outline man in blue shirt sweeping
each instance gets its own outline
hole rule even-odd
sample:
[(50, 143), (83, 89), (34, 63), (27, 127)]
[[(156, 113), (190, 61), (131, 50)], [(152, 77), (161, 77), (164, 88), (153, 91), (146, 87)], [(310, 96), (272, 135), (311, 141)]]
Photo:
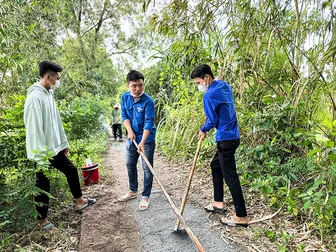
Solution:
[[(138, 184), (137, 171), (137, 163), (139, 156), (139, 151), (143, 151), (151, 165), (153, 166), (153, 159), (155, 147), (155, 140), (156, 128), (154, 122), (154, 118), (155, 114), (154, 109), (154, 102), (152, 98), (144, 92), (144, 77), (139, 71), (131, 70), (127, 75), (127, 83), (129, 92), (123, 94), (121, 100), (121, 108), (122, 120), (128, 132), (128, 141), (126, 147), (126, 164), (128, 172), (129, 182), (129, 192), (118, 199), (118, 201), (127, 201), (137, 197)], [(139, 206), (139, 210), (146, 210), (149, 206), (149, 197), (151, 192), (153, 181), (153, 176), (144, 160), (142, 158), (142, 165), (144, 172), (144, 189), (142, 193), (142, 199)], [(138, 144), (138, 148), (134, 145), (133, 140), (135, 140)]]
[(227, 218), (221, 219), (221, 223), (232, 226), (248, 226), (248, 220), (245, 203), (238, 175), (236, 169), (235, 152), (240, 143), (240, 135), (238, 129), (238, 124), (234, 104), (234, 100), (231, 87), (222, 80), (215, 80), (211, 68), (205, 64), (201, 64), (191, 73), (191, 77), (198, 86), (199, 91), (205, 92), (203, 97), (204, 111), (206, 115), (207, 119), (205, 123), (201, 128), (199, 134), (199, 139), (204, 139), (208, 131), (215, 127), (217, 130), (216, 135), (217, 151), (210, 165), (212, 173), (214, 189), (214, 201), (204, 209), (208, 211), (222, 214), (226, 212), (223, 201), (224, 194), (223, 179), (224, 179), (230, 190), (234, 203), (236, 214)]

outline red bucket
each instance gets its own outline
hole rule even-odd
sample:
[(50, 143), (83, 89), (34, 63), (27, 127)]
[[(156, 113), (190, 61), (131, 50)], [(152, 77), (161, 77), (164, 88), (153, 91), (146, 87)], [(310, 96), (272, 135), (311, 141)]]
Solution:
[(98, 183), (99, 179), (99, 177), (98, 164), (93, 164), (90, 166), (84, 166), (80, 169), (82, 170), (82, 175), (84, 180), (84, 184), (87, 185), (94, 184)]

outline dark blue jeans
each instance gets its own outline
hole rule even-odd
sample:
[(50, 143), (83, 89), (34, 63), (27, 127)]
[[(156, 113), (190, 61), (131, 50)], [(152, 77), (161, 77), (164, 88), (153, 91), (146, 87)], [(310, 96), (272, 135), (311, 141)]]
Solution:
[[(129, 181), (130, 192), (137, 192), (138, 188), (138, 183), (137, 162), (140, 154), (138, 153), (135, 145), (128, 140), (126, 147), (126, 164), (128, 173)], [(143, 158), (141, 158), (142, 162), (142, 167), (144, 171), (144, 189), (142, 193), (142, 198), (149, 198), (151, 192), (153, 181), (153, 176)], [(155, 141), (151, 141), (153, 142), (146, 143), (144, 153), (153, 168), (153, 161), (155, 146)]]

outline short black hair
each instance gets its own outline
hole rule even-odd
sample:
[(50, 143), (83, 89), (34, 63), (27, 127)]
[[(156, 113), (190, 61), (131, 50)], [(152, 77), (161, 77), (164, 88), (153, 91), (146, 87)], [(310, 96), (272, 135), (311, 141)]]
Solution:
[(57, 64), (53, 62), (49, 61), (43, 61), (41, 62), (40, 62), (38, 67), (39, 75), (42, 79), (47, 73), (51, 72), (55, 72), (55, 73), (63, 71), (62, 70), (62, 68)]
[(140, 72), (135, 70), (131, 70), (127, 75), (126, 80), (128, 84), (131, 81), (135, 81), (139, 79), (142, 79), (144, 82), (144, 77)]
[(191, 76), (192, 79), (199, 78), (204, 79), (205, 75), (208, 74), (213, 78), (214, 78), (214, 76), (211, 69), (209, 65), (205, 64), (202, 64), (198, 66), (192, 71)]

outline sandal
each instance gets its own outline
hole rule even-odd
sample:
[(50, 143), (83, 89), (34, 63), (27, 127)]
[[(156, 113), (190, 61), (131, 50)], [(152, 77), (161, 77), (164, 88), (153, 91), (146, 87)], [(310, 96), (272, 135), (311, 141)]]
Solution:
[(128, 193), (124, 195), (119, 198), (118, 199), (117, 201), (121, 202), (125, 202), (129, 200), (137, 198), (137, 195), (132, 195)]
[(149, 206), (149, 201), (147, 201), (143, 199), (141, 201), (138, 209), (141, 211), (147, 210)]
[(228, 211), (224, 208), (218, 208), (213, 206), (211, 202), (210, 204), (204, 207), (204, 208), (207, 212), (211, 212), (220, 214), (224, 214)]
[(80, 207), (76, 208), (76, 209), (80, 211), (86, 208), (87, 207), (92, 205), (96, 203), (96, 199), (92, 199), (88, 198), (88, 201), (85, 203)]
[(48, 232), (56, 231), (57, 229), (53, 223), (49, 222), (45, 224), (46, 225), (41, 226), (43, 230), (47, 231)]
[(248, 227), (248, 223), (236, 223), (233, 218), (232, 216), (227, 217), (229, 218), (221, 219), (220, 222), (221, 223), (224, 225), (235, 227)]

